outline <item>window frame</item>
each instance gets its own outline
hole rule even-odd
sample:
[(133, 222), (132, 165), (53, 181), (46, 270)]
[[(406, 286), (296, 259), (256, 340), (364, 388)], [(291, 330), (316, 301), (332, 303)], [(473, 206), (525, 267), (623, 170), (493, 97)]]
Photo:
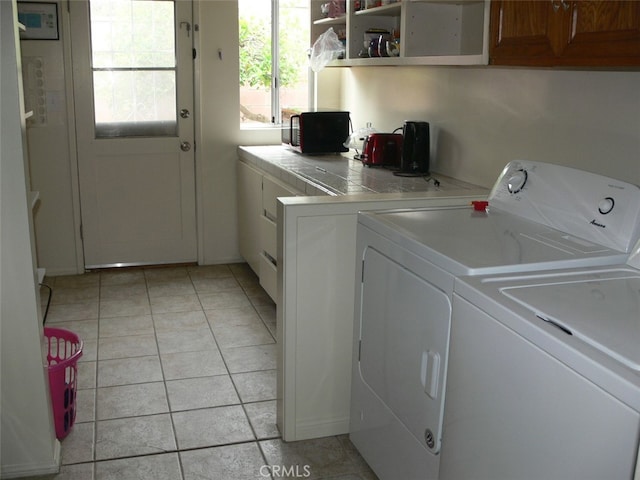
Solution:
[[(240, 122), (240, 129), (245, 130), (258, 129), (262, 130), (271, 129), (279, 129), (283, 127), (282, 116), (282, 111), (280, 107), (280, 63), (279, 59), (280, 45), (280, 37), (279, 33), (280, 23), (280, 0), (270, 0), (271, 30), (271, 78), (270, 97), (271, 101), (270, 116), (270, 123), (259, 124), (255, 123), (247, 124)], [(315, 104), (315, 90), (316, 74), (312, 74), (310, 67), (307, 67), (307, 106), (310, 110)], [(309, 8), (311, 8), (311, 3), (309, 0)]]
[(279, 49), (280, 45), (279, 32), (280, 17), (279, 0), (271, 0), (271, 51), (272, 55), (271, 68), (271, 124), (277, 126), (282, 124), (282, 117), (280, 109), (279, 74)]

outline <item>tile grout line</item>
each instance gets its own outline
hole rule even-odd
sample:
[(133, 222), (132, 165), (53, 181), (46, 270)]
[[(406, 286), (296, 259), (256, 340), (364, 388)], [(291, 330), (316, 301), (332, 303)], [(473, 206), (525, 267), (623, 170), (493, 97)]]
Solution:
[[(237, 386), (233, 376), (230, 371), (226, 360), (212, 326), (208, 316), (207, 315), (197, 290), (194, 283), (194, 289), (210, 330), (215, 342), (226, 370), (240, 403), (244, 415), (253, 435), (254, 439), (250, 441), (243, 442), (239, 442), (236, 444), (245, 444), (254, 443), (265, 465), (269, 465), (263, 450), (260, 444), (260, 440), (247, 412), (244, 401)], [(251, 301), (244, 287), (237, 277), (233, 269), (229, 268), (231, 274), (242, 290), (243, 293), (251, 305), (253, 310), (258, 316), (263, 324), (265, 323), (262, 318)], [(189, 273), (189, 275), (193, 285), (193, 279)], [(270, 330), (265, 326), (272, 337)]]
[(102, 316), (101, 314), (102, 292), (102, 272), (98, 272), (98, 296), (97, 315), (98, 319), (97, 323), (96, 344), (96, 359), (95, 372), (94, 395), (93, 430), (93, 449), (92, 458), (93, 456), (92, 473), (94, 480), (97, 475), (97, 468), (96, 464), (98, 440), (98, 397), (99, 371), (100, 338), (100, 329)]
[[(255, 440), (245, 443), (255, 443), (259, 453), (265, 465), (270, 465), (260, 443), (260, 440), (252, 423), (246, 409), (245, 404), (241, 396), (233, 376), (228, 367), (227, 362), (223, 354), (208, 317), (205, 311), (205, 316), (210, 329), (220, 353), (221, 357), (240, 402), (241, 407), (246, 418)], [(246, 290), (242, 284), (238, 279), (233, 269), (229, 268), (233, 277), (238, 284), (249, 301), (254, 311), (263, 323), (265, 323), (255, 308), (248, 296)], [(270, 330), (265, 326), (271, 335)], [(272, 478), (271, 473), (269, 478)], [(200, 302), (199, 295), (198, 298)]]
[[(221, 357), (225, 369), (240, 403), (240, 405), (246, 418), (256, 443), (258, 438), (254, 427), (251, 422), (244, 406), (244, 403), (230, 370), (226, 360), (212, 326), (202, 304), (200, 297), (190, 274), (189, 276), (193, 285), (208, 326)], [(230, 273), (234, 279), (242, 289), (242, 285), (238, 281), (233, 271), (229, 268)], [(246, 293), (243, 288), (243, 292), (246, 297)]]
[[(91, 460), (80, 461), (67, 464), (63, 466), (101, 463), (126, 459), (132, 459), (140, 457), (150, 457), (154, 456), (174, 453), (179, 454), (182, 452), (198, 451), (230, 446), (256, 443), (260, 442), (256, 440), (246, 440), (244, 441), (231, 442), (195, 447), (190, 447), (179, 449), (179, 448), (168, 450), (164, 450), (160, 452), (141, 453), (137, 454)], [(269, 437), (262, 440), (274, 440), (281, 437)]]
[[(244, 403), (238, 392), (238, 394), (241, 402), (242, 408), (248, 420), (250, 426), (256, 439), (256, 445), (263, 461), (265, 466), (270, 466), (270, 464), (263, 449), (259, 439), (251, 422)], [(251, 300), (247, 294), (246, 288), (244, 286), (238, 279), (235, 273), (232, 269), (230, 269), (234, 277), (240, 286), (252, 307), (271, 336), (273, 338), (270, 329), (264, 324), (264, 320), (255, 307), (254, 303)], [(272, 468), (269, 468), (269, 478), (273, 479), (271, 472)], [(230, 376), (235, 388), (235, 382), (230, 373)], [(274, 340), (276, 343), (277, 341), (275, 338)], [(281, 434), (280, 436), (276, 438), (281, 438)]]
[(271, 331), (271, 330), (266, 323), (263, 317), (258, 310), (256, 306), (249, 296), (245, 287), (238, 279), (232, 269), (231, 270), (233, 275), (242, 290), (247, 298), (254, 312), (256, 313), (274, 341), (277, 344), (277, 339)]
[(143, 272), (145, 282), (147, 299), (149, 303), (149, 311), (156, 344), (156, 348), (161, 370), (163, 386), (167, 403), (168, 413), (169, 414), (175, 447), (181, 479), (184, 479), (184, 468), (180, 452), (180, 447), (178, 442), (177, 433), (170, 401), (169, 395), (162, 357), (160, 354), (160, 348), (158, 340), (157, 332), (149, 290), (149, 284), (145, 268)]

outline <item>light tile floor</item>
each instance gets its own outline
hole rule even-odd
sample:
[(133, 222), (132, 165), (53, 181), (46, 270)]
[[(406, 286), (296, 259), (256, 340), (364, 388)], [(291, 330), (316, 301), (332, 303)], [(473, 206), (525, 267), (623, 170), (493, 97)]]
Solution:
[[(291, 443), (282, 442), (275, 423), (276, 394), (275, 307), (245, 263), (218, 266), (121, 269), (46, 279), (53, 292), (46, 325), (65, 327), (79, 334), (84, 342), (83, 356), (79, 363), (76, 424), (62, 444), (62, 470), (55, 480), (185, 480), (208, 479), (225, 480), (297, 478), (347, 480), (377, 480), (345, 435)], [(43, 289), (43, 302), (48, 293)]]

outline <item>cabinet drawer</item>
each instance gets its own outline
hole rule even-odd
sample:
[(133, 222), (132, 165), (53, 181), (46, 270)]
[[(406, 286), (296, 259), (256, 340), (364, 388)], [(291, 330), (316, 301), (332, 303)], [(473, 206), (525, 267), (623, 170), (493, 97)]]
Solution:
[(264, 176), (263, 179), (263, 188), (262, 192), (263, 208), (267, 217), (271, 219), (275, 220), (277, 216), (277, 198), (280, 197), (295, 196), (301, 193), (291, 187), (286, 185), (283, 183)]
[(262, 253), (260, 253), (260, 275), (259, 273), (260, 284), (271, 298), (276, 303), (277, 291), (277, 267)]
[(277, 224), (265, 216), (263, 214), (260, 218), (260, 235), (262, 250), (274, 259), (277, 259)]

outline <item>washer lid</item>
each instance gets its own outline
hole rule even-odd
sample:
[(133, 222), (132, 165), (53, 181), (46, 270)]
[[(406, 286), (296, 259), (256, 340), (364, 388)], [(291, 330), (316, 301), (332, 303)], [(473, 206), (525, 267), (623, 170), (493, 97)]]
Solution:
[(557, 280), (542, 284), (531, 284), (524, 286), (505, 287), (501, 289), (502, 293), (530, 310), (543, 320), (548, 321), (635, 370), (640, 372), (640, 273), (622, 272), (619, 276), (610, 278), (586, 274), (584, 278), (567, 281)]
[(476, 212), (470, 206), (458, 207), (370, 212), (361, 212), (358, 217), (360, 223), (390, 239), (407, 249), (455, 275), (469, 275), (524, 271), (622, 263), (627, 260), (628, 255), (543, 225), (502, 211)]

